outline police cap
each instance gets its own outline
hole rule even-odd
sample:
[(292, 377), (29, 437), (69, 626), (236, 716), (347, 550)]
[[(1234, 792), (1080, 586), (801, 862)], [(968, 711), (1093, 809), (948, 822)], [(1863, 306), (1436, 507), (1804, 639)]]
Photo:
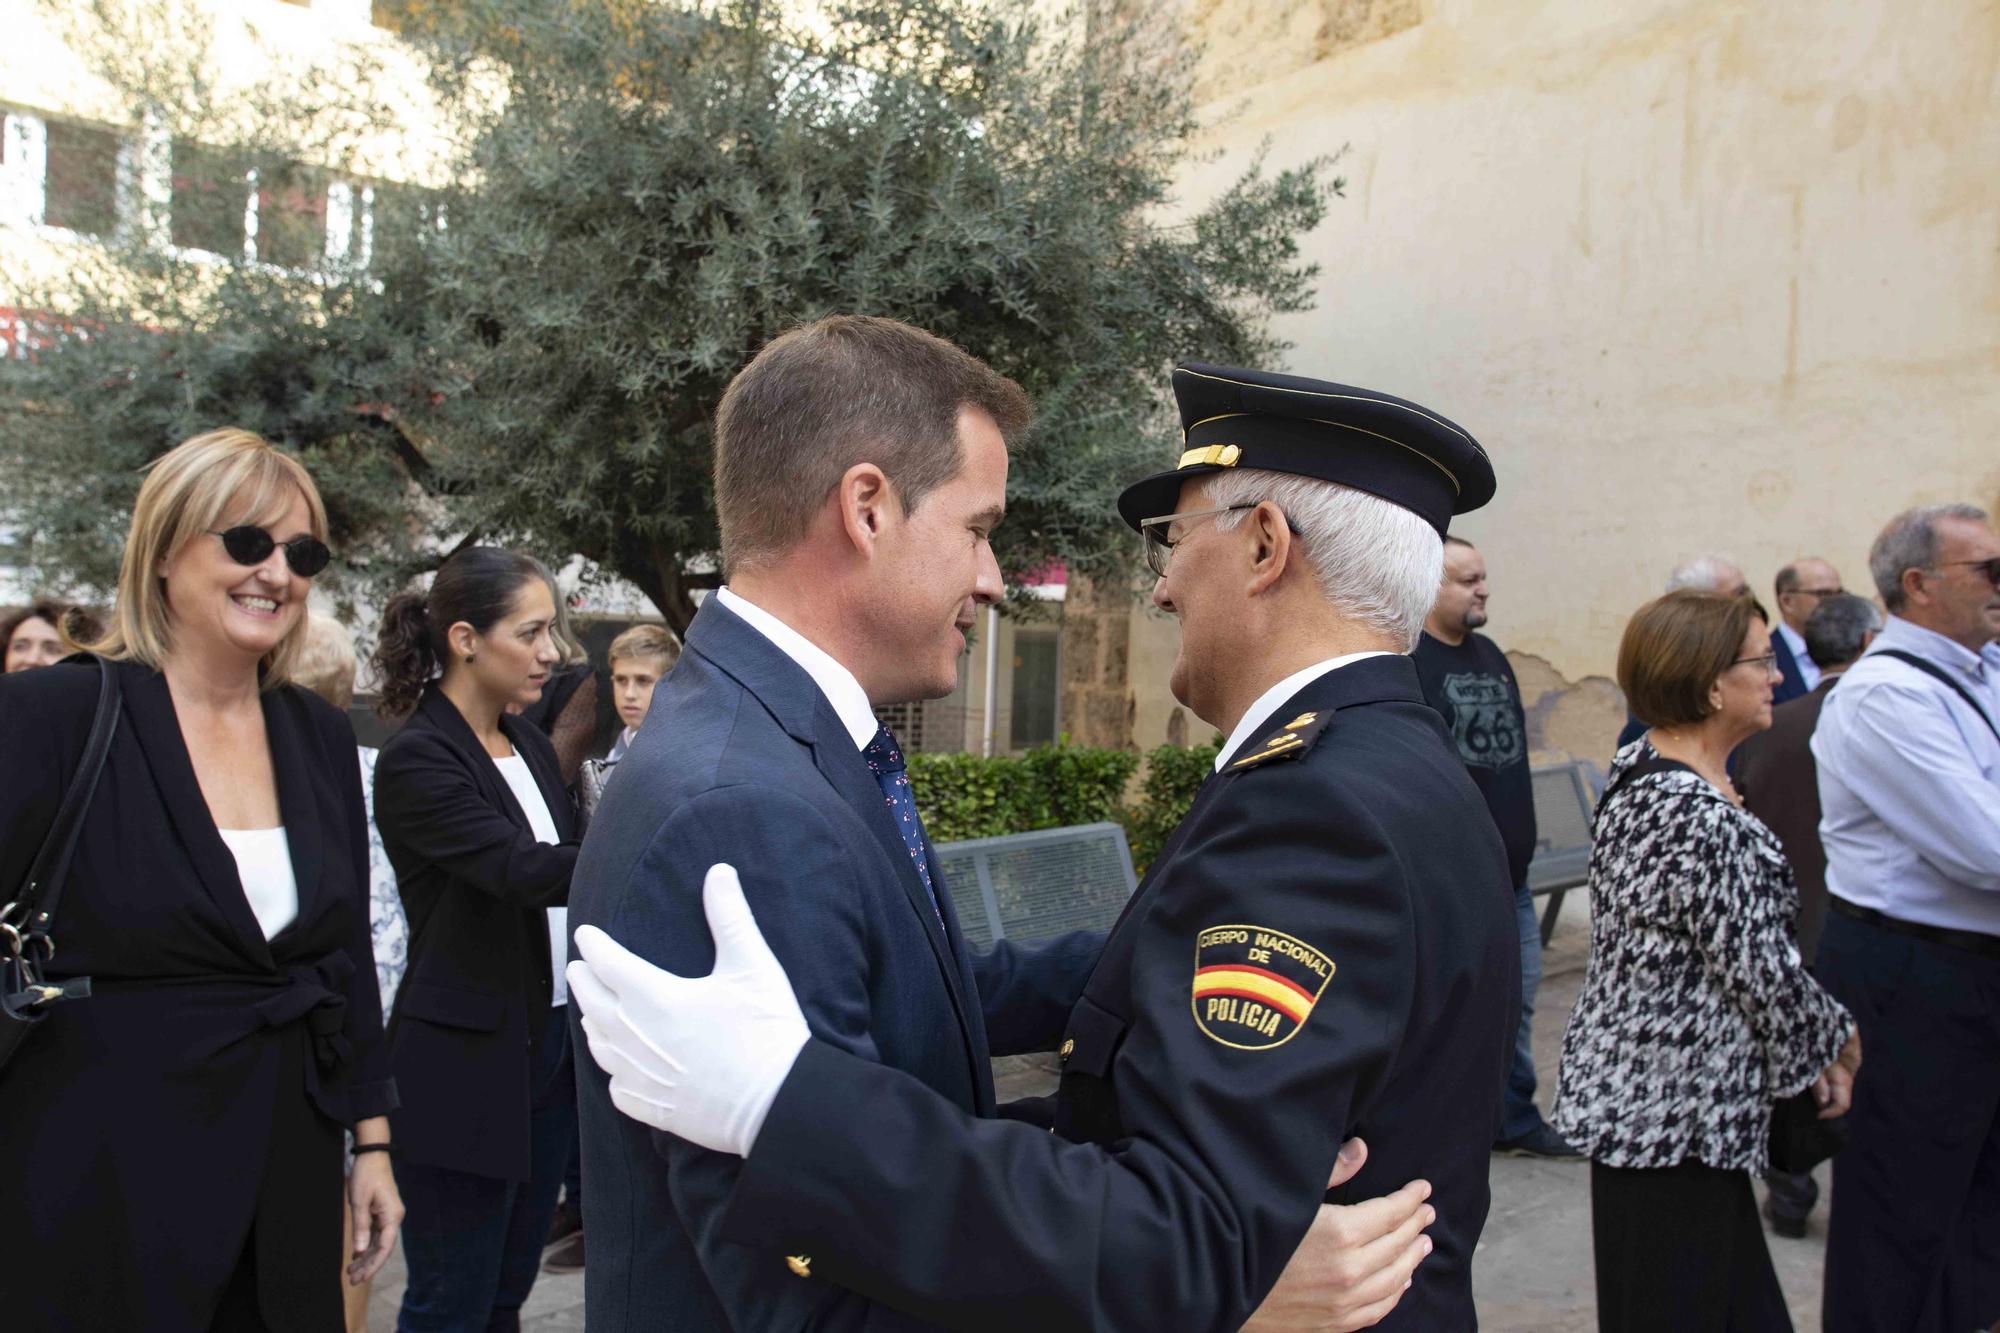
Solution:
[(1416, 404), (1368, 389), (1288, 375), (1188, 362), (1175, 368), (1172, 380), (1185, 434), (1178, 466), (1132, 484), (1119, 496), (1119, 515), (1136, 530), (1143, 519), (1173, 513), (1183, 482), (1236, 466), (1319, 478), (1364, 491), (1418, 513), (1443, 536), (1452, 516), (1484, 506), (1494, 495), (1495, 477), (1486, 454), (1468, 432), (1447, 419)]

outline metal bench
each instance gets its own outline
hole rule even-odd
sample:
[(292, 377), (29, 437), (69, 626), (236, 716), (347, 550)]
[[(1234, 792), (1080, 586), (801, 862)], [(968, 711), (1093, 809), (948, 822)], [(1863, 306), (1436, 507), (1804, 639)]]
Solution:
[(1587, 884), (1596, 791), (1595, 770), (1586, 760), (1535, 768), (1531, 775), (1538, 839), (1527, 875), (1531, 896), (1548, 898), (1540, 926), (1543, 945), (1550, 941), (1566, 892)]
[(954, 905), (966, 941), (984, 949), (1002, 938), (1031, 944), (1075, 930), (1109, 930), (1137, 885), (1123, 829), (1117, 824), (1105, 822), (934, 845), (935, 867)]

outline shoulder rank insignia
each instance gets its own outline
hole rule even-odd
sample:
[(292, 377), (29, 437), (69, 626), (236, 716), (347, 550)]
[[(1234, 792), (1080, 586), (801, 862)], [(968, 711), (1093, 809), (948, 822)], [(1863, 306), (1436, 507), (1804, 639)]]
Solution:
[(1274, 759), (1302, 754), (1311, 746), (1332, 719), (1334, 709), (1302, 713), (1263, 738), (1227, 766), (1230, 771), (1246, 769)]
[(1307, 1020), (1336, 968), (1325, 954), (1293, 936), (1254, 925), (1211, 926), (1199, 932), (1192, 989), (1193, 1015), (1202, 1033), (1221, 1044), (1243, 1050), (1269, 1049), (1287, 1042)]

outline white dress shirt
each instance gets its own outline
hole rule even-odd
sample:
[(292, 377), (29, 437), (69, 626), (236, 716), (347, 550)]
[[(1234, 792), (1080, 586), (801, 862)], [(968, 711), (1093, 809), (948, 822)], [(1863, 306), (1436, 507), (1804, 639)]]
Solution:
[(1245, 712), (1215, 760), (1215, 771), (1220, 772), (1225, 765), (1280, 707), (1309, 684), (1333, 670), (1364, 659), (1392, 655), (1379, 649), (1339, 656), (1322, 661), (1292, 674), (1266, 690)]
[(1880, 654), (1896, 648), (1937, 664), (1964, 686), (2000, 724), (2000, 645), (1989, 644), (1979, 653), (1894, 615), (1868, 651), (1829, 693), (1812, 739), (1823, 813), (1820, 831), (1827, 858), (1826, 886), (1833, 895), (1902, 920), (2000, 937), (2000, 742), (1964, 697), (1907, 663)]
[(614, 765), (623, 758), (637, 738), (637, 729), (630, 727), (624, 727), (605, 756), (605, 763)]
[(1807, 692), (1816, 688), (1822, 677), (1822, 669), (1811, 659), (1803, 636), (1781, 620), (1776, 623), (1776, 630), (1783, 638), (1799, 670)]
[[(538, 842), (553, 845), (560, 841), (551, 813), (536, 781), (525, 760), (518, 753), (504, 758), (493, 758), (494, 762), (529, 821), (531, 831)], [(565, 971), (568, 945), (567, 907), (550, 907), (545, 909), (547, 915), (552, 968), (552, 1008), (566, 1004), (568, 997)]]
[(880, 726), (865, 692), (851, 672), (823, 650), (776, 617), (724, 586), (715, 593), (722, 604), (758, 631), (808, 674), (828, 701), (853, 740), (857, 750), (865, 750), (873, 741)]
[(267, 942), (298, 918), (299, 905), (297, 884), (284, 826), (266, 829), (217, 829), (236, 862), (242, 887)]

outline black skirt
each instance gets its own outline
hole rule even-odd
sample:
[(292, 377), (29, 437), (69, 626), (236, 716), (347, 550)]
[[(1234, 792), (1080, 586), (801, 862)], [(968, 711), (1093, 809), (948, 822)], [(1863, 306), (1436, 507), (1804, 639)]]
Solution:
[(1592, 1219), (1600, 1333), (1792, 1333), (1793, 1326), (1772, 1264), (1747, 1171), (1722, 1171), (1687, 1160), (1668, 1168), (1620, 1168), (1591, 1163)]

